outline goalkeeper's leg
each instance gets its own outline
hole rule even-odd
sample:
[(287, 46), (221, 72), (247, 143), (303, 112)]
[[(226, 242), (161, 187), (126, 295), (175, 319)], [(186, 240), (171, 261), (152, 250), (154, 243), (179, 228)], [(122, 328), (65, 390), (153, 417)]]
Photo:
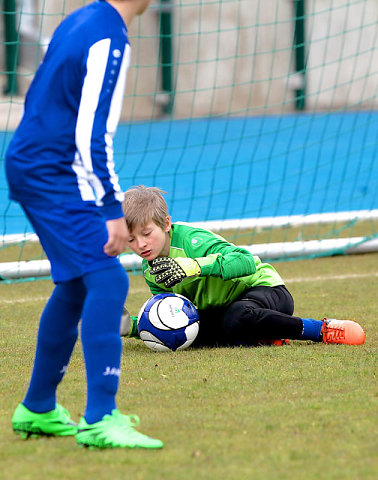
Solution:
[(297, 338), (302, 335), (303, 324), (300, 318), (292, 317), (294, 306), (293, 299), (285, 287), (279, 288), (275, 291), (269, 287), (257, 287), (248, 291), (239, 299), (226, 307), (218, 307), (199, 311), (200, 319), (200, 327), (198, 336), (192, 345), (196, 347), (209, 346), (255, 346), (261, 343), (261, 339), (270, 339), (263, 342), (271, 344), (271, 341), (292, 338)]
[(225, 334), (234, 345), (254, 345), (261, 339), (296, 339), (320, 341), (321, 337), (322, 322), (310, 319), (303, 319), (292, 315), (294, 310), (294, 302), (292, 296), (285, 286), (270, 287), (264, 286), (258, 286), (250, 289), (228, 307), (223, 316), (223, 327)]
[(317, 320), (310, 318), (300, 318), (292, 315), (294, 308), (294, 302), (289, 292), (284, 286), (270, 287), (261, 286), (252, 288), (243, 294), (243, 296), (229, 306), (223, 314), (223, 328), (225, 337), (234, 345), (253, 345), (261, 339), (287, 339), (310, 340), (315, 342), (334, 343), (357, 345), (364, 343), (365, 339), (365, 334), (361, 326), (357, 322), (341, 320)]

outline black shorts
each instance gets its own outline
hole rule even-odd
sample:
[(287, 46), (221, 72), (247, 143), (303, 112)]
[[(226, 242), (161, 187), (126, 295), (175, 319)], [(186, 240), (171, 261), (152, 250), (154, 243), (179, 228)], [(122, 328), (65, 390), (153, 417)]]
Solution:
[(290, 293), (283, 284), (275, 287), (261, 286), (253, 287), (243, 293), (236, 301), (225, 307), (210, 309), (199, 311), (200, 319), (200, 328), (198, 336), (192, 346), (212, 346), (216, 345), (223, 346), (229, 345), (234, 346), (244, 345), (249, 346), (256, 345), (260, 339), (295, 339), (301, 337), (304, 322), (298, 317), (292, 316), (294, 309), (294, 302)]

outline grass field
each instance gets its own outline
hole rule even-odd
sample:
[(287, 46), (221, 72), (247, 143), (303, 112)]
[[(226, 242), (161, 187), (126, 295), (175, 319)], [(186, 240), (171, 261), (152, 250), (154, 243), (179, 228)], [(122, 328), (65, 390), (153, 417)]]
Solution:
[[(0, 285), (0, 476), (6, 480), (39, 479), (129, 479), (136, 480), (163, 479), (172, 480), (317, 479), (368, 480), (378, 478), (376, 347), (378, 341), (377, 320), (378, 296), (378, 254), (356, 255), (275, 264), (296, 300), (296, 314), (302, 316), (348, 318), (358, 320), (366, 330), (367, 340), (363, 346), (354, 347), (295, 342), (286, 347), (204, 349), (164, 354), (152, 353), (139, 341), (131, 339), (124, 342), (123, 368), (117, 404), (124, 413), (137, 413), (141, 419), (140, 431), (164, 440), (165, 448), (161, 451), (135, 451), (129, 450), (93, 451), (78, 448), (72, 438), (23, 441), (12, 433), (10, 423), (12, 412), (25, 393), (33, 361), (36, 331), (40, 312), (52, 289), (51, 282), (46, 280)], [(82, 414), (85, 400), (85, 378), (80, 343), (75, 350), (68, 372), (58, 392), (59, 401), (69, 409), (75, 420)], [(141, 277), (132, 275), (128, 308), (134, 315), (148, 294)]]

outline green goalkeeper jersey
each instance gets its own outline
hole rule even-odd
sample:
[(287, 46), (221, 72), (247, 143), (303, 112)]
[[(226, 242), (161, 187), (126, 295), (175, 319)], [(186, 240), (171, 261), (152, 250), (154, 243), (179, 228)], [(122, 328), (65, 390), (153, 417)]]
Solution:
[(262, 262), (258, 256), (254, 256), (246, 250), (230, 243), (218, 235), (206, 230), (183, 224), (173, 224), (169, 233), (170, 239), (169, 257), (173, 258), (182, 257), (195, 259), (201, 267), (201, 276), (187, 278), (172, 288), (167, 288), (162, 284), (157, 284), (154, 276), (150, 274), (148, 262), (144, 259), (142, 264), (144, 277), (152, 294), (156, 294), (168, 291), (183, 295), (192, 301), (199, 310), (204, 310), (208, 308), (227, 305), (233, 302), (245, 291), (252, 287), (261, 286), (271, 286), (284, 285), (283, 281), (272, 265)]

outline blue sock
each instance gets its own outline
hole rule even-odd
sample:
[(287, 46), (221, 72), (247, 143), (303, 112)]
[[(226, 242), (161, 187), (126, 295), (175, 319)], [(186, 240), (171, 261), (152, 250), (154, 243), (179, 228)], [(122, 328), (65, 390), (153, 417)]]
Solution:
[(303, 328), (301, 340), (311, 340), (316, 342), (320, 341), (322, 325), (323, 323), (322, 321), (318, 321), (310, 318), (306, 319), (302, 318), (303, 326)]
[(87, 378), (87, 404), (84, 416), (88, 424), (100, 421), (104, 415), (109, 414), (116, 408), (116, 394), (118, 389), (122, 348), (122, 341), (120, 335), (120, 324), (122, 312), (128, 289), (128, 277), (120, 264), (110, 268), (90, 273), (84, 276), (84, 282), (87, 288), (87, 294), (82, 315), (82, 322), (81, 337), (83, 348)]
[(56, 390), (66, 371), (75, 344), (78, 336), (78, 327), (85, 295), (85, 288), (81, 281), (77, 279), (68, 282), (64, 282), (56, 286), (42, 314), (39, 326), (36, 351), (33, 370), (29, 386), (23, 404), (32, 411), (40, 413), (46, 412), (54, 409), (56, 405)]

